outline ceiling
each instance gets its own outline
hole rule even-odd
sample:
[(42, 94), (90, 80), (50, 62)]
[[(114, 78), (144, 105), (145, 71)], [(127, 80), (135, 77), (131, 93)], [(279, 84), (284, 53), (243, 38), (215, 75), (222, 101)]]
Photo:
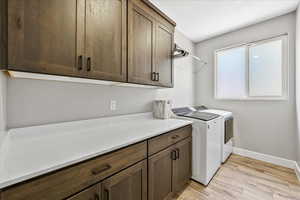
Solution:
[(278, 16), (295, 11), (300, 0), (150, 0), (159, 8), (175, 21), (177, 22), (177, 29), (184, 34), (190, 39), (195, 42), (199, 42), (212, 37), (216, 36), (253, 24)]

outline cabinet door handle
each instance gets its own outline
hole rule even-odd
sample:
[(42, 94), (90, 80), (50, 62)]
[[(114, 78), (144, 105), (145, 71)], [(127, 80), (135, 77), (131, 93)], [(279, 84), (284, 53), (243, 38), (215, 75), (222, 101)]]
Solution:
[(83, 69), (83, 57), (81, 54), (78, 58), (78, 69), (79, 71)]
[(91, 71), (91, 67), (92, 69), (91, 64), (91, 57), (88, 57), (87, 60), (87, 70), (88, 72)]
[(99, 194), (95, 194), (94, 200), (95, 199), (96, 200), (100, 200)]
[(160, 74), (158, 73), (156, 73), (156, 81), (159, 81), (160, 79)]
[(171, 153), (171, 158), (172, 160), (176, 160), (176, 151), (174, 149)]
[(104, 165), (97, 168), (92, 169), (92, 173), (93, 175), (97, 175), (110, 169), (111, 169), (111, 165), (107, 164)]
[(108, 189), (104, 189), (104, 200), (109, 200), (110, 199), (109, 194), (109, 190)]
[(159, 73), (155, 73), (154, 77), (154, 81), (158, 81), (158, 78), (157, 74)]
[(151, 74), (151, 79), (152, 81), (156, 81), (156, 74), (157, 73), (153, 72)]
[(175, 150), (176, 154), (176, 159), (179, 159), (180, 157), (180, 150), (178, 149)]
[(21, 17), (17, 17), (16, 22), (17, 28), (21, 30), (22, 28), (22, 21)]

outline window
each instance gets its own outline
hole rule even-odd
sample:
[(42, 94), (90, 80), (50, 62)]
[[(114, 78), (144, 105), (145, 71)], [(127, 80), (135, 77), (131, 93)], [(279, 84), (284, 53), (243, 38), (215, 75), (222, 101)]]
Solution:
[(218, 50), (215, 53), (215, 98), (220, 99), (226, 99), (253, 100), (257, 99), (272, 100), (282, 100), (288, 98), (288, 39), (287, 35), (277, 37), (257, 42), (250, 43), (224, 49)]

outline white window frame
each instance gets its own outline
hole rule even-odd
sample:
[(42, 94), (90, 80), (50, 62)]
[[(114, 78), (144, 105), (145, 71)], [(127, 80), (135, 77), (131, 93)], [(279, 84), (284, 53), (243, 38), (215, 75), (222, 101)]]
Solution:
[[(289, 72), (290, 68), (289, 57), (289, 35), (286, 33), (283, 34), (271, 37), (257, 41), (239, 44), (215, 50), (214, 55), (214, 98), (218, 100), (280, 100), (284, 101), (289, 99)], [(252, 46), (259, 45), (273, 41), (280, 40), (278, 39), (282, 40), (282, 92), (282, 96), (261, 96), (257, 97), (253, 96), (250, 96), (249, 91), (250, 90), (249, 85), (249, 47)], [(217, 57), (219, 52), (236, 48), (240, 48), (238, 47), (246, 47), (246, 75), (245, 73), (246, 81), (246, 86), (245, 90), (247, 95), (245, 98), (222, 98), (217, 96), (218, 76), (218, 61)]]

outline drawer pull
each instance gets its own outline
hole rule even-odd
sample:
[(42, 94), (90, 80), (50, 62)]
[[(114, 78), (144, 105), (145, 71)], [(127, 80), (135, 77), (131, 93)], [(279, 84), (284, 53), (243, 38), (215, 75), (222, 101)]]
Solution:
[(171, 137), (172, 139), (176, 139), (180, 137), (179, 135), (176, 135)]
[(97, 175), (101, 173), (110, 169), (111, 169), (111, 165), (107, 164), (104, 165), (98, 168), (92, 169), (92, 173), (93, 175)]

